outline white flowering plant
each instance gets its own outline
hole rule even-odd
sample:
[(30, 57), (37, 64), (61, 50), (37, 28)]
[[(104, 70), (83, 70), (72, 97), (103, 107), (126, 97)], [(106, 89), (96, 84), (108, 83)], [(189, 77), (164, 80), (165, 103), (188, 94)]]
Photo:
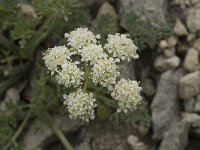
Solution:
[(81, 119), (87, 122), (95, 118), (95, 109), (103, 103), (117, 107), (115, 111), (125, 113), (136, 110), (142, 99), (140, 95), (141, 87), (139, 86), (139, 82), (120, 78), (120, 74), (118, 66), (121, 61), (139, 58), (137, 52), (137, 48), (128, 35), (117, 33), (113, 35), (108, 35), (107, 42), (104, 46), (100, 42), (100, 34), (96, 35), (87, 28), (79, 28), (69, 33), (65, 33), (66, 43), (64, 46), (56, 46), (47, 50), (43, 55), (43, 59), (47, 68), (51, 75), (55, 77), (57, 83), (66, 88), (68, 94), (63, 95), (64, 102), (62, 103), (66, 106), (69, 113), (69, 117), (75, 119)]

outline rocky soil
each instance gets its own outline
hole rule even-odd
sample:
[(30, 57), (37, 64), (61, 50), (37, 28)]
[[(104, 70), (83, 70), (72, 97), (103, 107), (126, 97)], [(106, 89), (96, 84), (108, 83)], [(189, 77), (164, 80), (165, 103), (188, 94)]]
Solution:
[[(173, 34), (169, 37), (158, 42), (157, 47), (146, 54), (142, 53), (140, 59), (135, 62), (127, 63), (121, 67), (124, 77), (130, 77), (141, 81), (143, 89), (142, 93), (145, 100), (148, 101), (152, 122), (149, 128), (138, 126), (127, 128), (114, 127), (111, 121), (94, 121), (87, 125), (78, 121), (72, 121), (65, 117), (65, 119), (55, 117), (60, 127), (66, 134), (69, 138), (72, 144), (76, 145), (76, 150), (199, 150), (200, 148), (200, 70), (200, 0), (123, 0), (106, 2), (103, 0), (82, 0), (84, 8), (93, 10), (95, 9), (97, 13), (96, 18), (101, 14), (110, 14), (115, 22), (116, 28), (126, 30), (127, 26), (123, 16), (130, 12), (134, 12), (140, 16), (144, 20), (152, 20), (152, 26), (159, 26), (165, 23), (169, 23), (173, 24)], [(56, 141), (52, 131), (45, 128), (39, 133), (34, 135), (29, 133), (34, 132), (31, 126), (25, 137), (26, 150), (40, 150), (45, 147), (51, 150), (63, 149), (61, 145), (54, 147)], [(47, 139), (51, 144), (46, 144)], [(98, 5), (97, 9), (93, 7)], [(152, 60), (154, 62), (146, 62)], [(37, 125), (36, 122), (33, 126)]]

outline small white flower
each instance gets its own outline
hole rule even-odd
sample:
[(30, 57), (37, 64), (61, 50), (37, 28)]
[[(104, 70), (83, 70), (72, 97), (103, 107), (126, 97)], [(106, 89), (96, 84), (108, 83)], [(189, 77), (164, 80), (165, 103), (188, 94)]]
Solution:
[(107, 41), (109, 42), (103, 47), (109, 52), (107, 53), (112, 54), (112, 57), (116, 59), (116, 62), (119, 62), (119, 58), (121, 60), (123, 60), (127, 59), (128, 61), (132, 58), (134, 58), (134, 59), (139, 57), (136, 50), (137, 50), (137, 48), (131, 39), (128, 38), (128, 35), (124, 34), (115, 33), (117, 34), (113, 35), (108, 35)]
[(101, 84), (104, 87), (110, 87), (111, 85), (116, 83), (116, 79), (118, 75), (119, 77), (119, 71), (117, 70), (117, 66), (112, 58), (108, 58), (110, 59), (101, 59), (95, 64), (94, 65), (92, 69), (92, 76), (91, 76), (93, 83), (97, 84)]
[(65, 36), (66, 37), (68, 42), (67, 45), (71, 47), (70, 50), (76, 53), (78, 53), (78, 49), (84, 48), (82, 47), (85, 46), (88, 44), (93, 43), (97, 43), (97, 39), (99, 39), (99, 35), (95, 36), (92, 32), (87, 29), (89, 28), (77, 28), (76, 30), (69, 33), (70, 34), (66, 33)]
[(68, 60), (71, 59), (71, 57), (70, 59), (71, 54), (68, 48), (64, 46), (55, 46), (54, 48), (50, 48), (44, 53), (43, 54), (43, 59), (47, 68), (51, 71), (51, 75), (55, 74), (54, 73), (59, 71), (59, 69), (58, 68)]
[(123, 111), (123, 112), (127, 113), (128, 110), (132, 110), (137, 108), (137, 105), (141, 102), (142, 98), (140, 95), (140, 92), (142, 88), (140, 87), (138, 82), (137, 81), (133, 81), (129, 80), (121, 79), (115, 86), (112, 90), (111, 96), (118, 101), (118, 105), (119, 107), (117, 111), (119, 112)]
[(68, 87), (72, 86), (77, 87), (83, 83), (81, 81), (83, 80), (84, 72), (79, 69), (76, 64), (77, 64), (77, 62), (73, 63), (75, 62), (68, 62), (70, 61), (67, 62), (61, 66), (61, 72), (60, 70), (56, 76), (55, 75), (57, 82), (58, 80), (58, 83), (63, 85), (68, 88)]
[(69, 95), (64, 94), (63, 96), (64, 100), (65, 98), (64, 105), (67, 105), (68, 112), (70, 113), (69, 117), (73, 119), (77, 119), (78, 118), (88, 122), (91, 118), (92, 121), (95, 117), (95, 113), (94, 108), (98, 106), (95, 103), (96, 99), (94, 97), (92, 93), (84, 93), (82, 89), (78, 89), (78, 90), (74, 92), (69, 94)]
[(81, 50), (80, 54), (82, 58), (81, 60), (86, 62), (90, 62), (91, 66), (92, 65), (98, 62), (99, 60), (100, 59), (107, 58), (107, 54), (105, 53), (104, 52), (104, 51), (101, 45), (99, 45), (91, 43), (92, 44), (89, 44), (81, 49)]

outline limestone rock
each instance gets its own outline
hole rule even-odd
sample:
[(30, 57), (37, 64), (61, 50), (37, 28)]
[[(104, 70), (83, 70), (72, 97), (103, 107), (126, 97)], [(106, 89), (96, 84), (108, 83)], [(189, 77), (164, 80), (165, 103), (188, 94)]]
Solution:
[(191, 9), (188, 14), (186, 22), (187, 22), (187, 25), (190, 31), (193, 32), (198, 32), (196, 31), (200, 30), (200, 14), (199, 16), (200, 12), (200, 9), (196, 9), (192, 8)]
[(200, 115), (199, 115), (195, 113), (182, 113), (182, 116), (185, 121), (189, 123), (190, 123), (190, 124), (192, 128), (199, 128), (200, 126)]
[(185, 76), (181, 78), (179, 85), (179, 94), (180, 98), (184, 99), (186, 100), (191, 98), (197, 95), (200, 91), (200, 72), (196, 71), (197, 72), (190, 73)]
[[(103, 32), (101, 36), (102, 36), (103, 40), (105, 37), (105, 39), (107, 38), (107, 34), (113, 34), (120, 31), (119, 30), (118, 16), (114, 8), (110, 3), (106, 2), (104, 2), (99, 9), (95, 20), (93, 20), (92, 25), (92, 26), (96, 32), (100, 33)], [(103, 29), (101, 28), (101, 24), (98, 22), (104, 20), (105, 18), (109, 19), (105, 22), (107, 22), (106, 27), (107, 28)]]
[(159, 44), (159, 48), (163, 49), (168, 48), (168, 42), (165, 40), (161, 40)]
[(186, 54), (189, 49), (190, 49), (189, 45), (181, 43), (179, 45), (178, 43), (177, 52), (180, 54)]
[(115, 149), (116, 150), (128, 150), (127, 145), (123, 144), (118, 145)]
[(190, 42), (196, 38), (196, 35), (194, 33), (190, 33), (189, 35), (188, 33), (187, 40), (189, 42)]
[(174, 48), (169, 48), (164, 50), (164, 55), (168, 58), (169, 58), (175, 55), (175, 48), (173, 47)]
[(29, 17), (36, 18), (37, 18), (37, 15), (33, 6), (28, 4), (20, 4), (21, 9), (23, 14)]
[(151, 20), (153, 24), (157, 26), (166, 23), (165, 15), (167, 11), (166, 6), (167, 1), (165, 0), (119, 0), (119, 12), (122, 19), (121, 20), (121, 25), (126, 29), (127, 29), (126, 16), (129, 13), (133, 13), (140, 16), (143, 20)]
[(195, 99), (196, 98), (192, 98), (188, 100), (183, 100), (183, 102), (184, 108), (186, 112), (193, 112), (194, 111)]
[(142, 87), (142, 91), (145, 95), (150, 97), (151, 96), (156, 92), (156, 90), (152, 80), (151, 79), (147, 79), (145, 80), (141, 83)]
[(100, 8), (99, 9), (97, 17), (101, 16), (102, 15), (110, 15), (115, 22), (116, 20), (117, 22), (118, 18), (117, 14), (113, 6), (108, 3), (109, 2), (104, 2)]
[(158, 54), (159, 53), (163, 52), (164, 49), (168, 48), (168, 42), (165, 40), (161, 40), (157, 49)]
[(200, 3), (200, 0), (190, 0), (191, 4), (194, 5)]
[[(4, 100), (0, 103), (0, 111), (5, 111), (7, 109), (6, 106), (7, 103), (11, 103), (15, 104), (19, 102), (20, 98), (20, 94), (19, 90), (13, 87), (9, 89), (6, 91), (6, 92)], [(8, 110), (7, 113), (10, 113)]]
[(199, 138), (200, 136), (200, 115), (199, 115), (195, 113), (182, 113), (182, 116), (186, 122), (187, 121), (190, 125), (190, 134), (191, 136)]
[(89, 143), (90, 142), (86, 140), (84, 141), (76, 147), (75, 146), (75, 150), (91, 150), (91, 148)]
[(178, 84), (180, 79), (183, 75), (184, 73), (183, 69), (180, 69), (176, 71), (171, 71), (171, 70), (164, 73), (162, 75), (160, 79), (159, 83), (157, 87), (157, 92), (155, 96), (151, 105), (152, 115), (153, 128), (154, 134), (154, 138), (159, 139), (163, 136), (164, 132), (167, 131), (173, 121), (177, 121), (175, 120), (179, 119), (179, 109), (178, 90)]
[(200, 38), (199, 38), (195, 40), (193, 44), (193, 47), (199, 51), (200, 53)]
[[(36, 121), (33, 122), (32, 126), (30, 126), (28, 130), (25, 134), (23, 139), (24, 145), (24, 149), (27, 150), (42, 150), (42, 146), (47, 143), (47, 140), (54, 135), (54, 134), (50, 127), (36, 120)], [(53, 120), (61, 130), (65, 133), (71, 132), (74, 131), (83, 125), (84, 123), (79, 120), (73, 120), (69, 118), (66, 116), (54, 116)]]
[(131, 145), (132, 146), (134, 150), (148, 150), (146, 145), (138, 139), (139, 138), (133, 135), (129, 135), (128, 140), (127, 140), (129, 145)]
[(196, 97), (196, 101), (194, 107), (194, 111), (199, 113), (200, 111), (200, 94)]
[(183, 120), (178, 122), (173, 123), (169, 129), (164, 135), (164, 137), (161, 144), (159, 148), (159, 150), (184, 150), (188, 142), (188, 137), (189, 123)]
[(129, 62), (127, 61), (122, 62), (119, 66), (120, 75), (122, 78), (134, 80), (135, 78), (135, 70), (133, 69), (135, 69), (133, 60)]
[(198, 52), (198, 51), (192, 48), (190, 49), (189, 49), (187, 53), (183, 64), (184, 68), (190, 72), (195, 71), (197, 68), (199, 63)]
[(176, 46), (178, 42), (178, 38), (175, 36), (171, 36), (172, 37), (169, 37), (167, 42), (168, 42), (169, 49), (170, 48), (172, 48)]
[(179, 18), (178, 20), (177, 18), (175, 25), (173, 29), (173, 33), (174, 31), (175, 35), (180, 36), (186, 36), (188, 33), (184, 25)]
[(174, 69), (179, 66), (180, 62), (180, 61), (179, 57), (175, 56), (173, 56), (169, 58), (164, 57), (163, 55), (161, 55), (157, 56), (157, 57), (154, 64), (155, 69), (160, 72), (164, 72), (171, 69)]

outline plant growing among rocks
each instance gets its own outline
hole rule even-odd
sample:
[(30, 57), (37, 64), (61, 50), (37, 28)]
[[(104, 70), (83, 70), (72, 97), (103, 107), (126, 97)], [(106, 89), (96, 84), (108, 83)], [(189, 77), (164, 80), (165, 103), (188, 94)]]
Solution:
[(113, 106), (117, 106), (117, 112), (122, 112), (126, 113), (129, 111), (137, 109), (137, 105), (141, 102), (142, 98), (140, 95), (141, 88), (138, 82), (125, 79), (120, 79), (120, 74), (117, 64), (124, 60), (129, 60), (132, 58), (138, 58), (137, 48), (131, 39), (128, 38), (128, 35), (115, 33), (114, 35), (108, 35), (107, 42), (105, 45), (101, 45), (99, 41), (100, 39), (100, 35), (95, 35), (90, 31), (86, 28), (77, 28), (76, 30), (65, 34), (65, 36), (67, 39), (67, 44), (64, 46), (57, 46), (53, 48), (49, 48), (44, 54), (43, 58), (48, 69), (51, 75), (55, 76), (55, 78), (59, 84), (70, 90), (69, 94), (64, 94), (63, 97), (65, 99), (63, 103), (67, 106), (70, 118), (78, 118), (83, 120), (88, 121), (95, 118), (95, 109), (101, 102), (110, 104)]

